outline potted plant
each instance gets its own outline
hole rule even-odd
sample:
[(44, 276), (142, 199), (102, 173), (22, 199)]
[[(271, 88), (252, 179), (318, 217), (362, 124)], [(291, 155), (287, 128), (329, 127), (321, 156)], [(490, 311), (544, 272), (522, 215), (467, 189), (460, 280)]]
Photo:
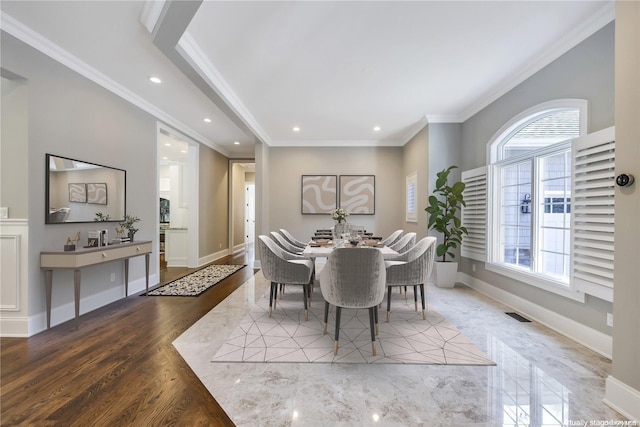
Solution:
[(443, 240), (436, 248), (436, 285), (440, 287), (454, 287), (459, 263), (451, 261), (455, 256), (454, 249), (461, 245), (463, 236), (469, 233), (462, 225), (460, 215), (462, 207), (466, 205), (463, 194), (465, 183), (459, 181), (449, 186), (448, 179), (450, 172), (458, 166), (451, 166), (437, 173), (436, 185), (433, 194), (429, 196), (429, 206), (424, 210), (429, 214), (428, 221), (428, 230), (434, 230), (442, 234)]
[(135, 223), (139, 222), (140, 218), (126, 214), (125, 213), (124, 221), (119, 224), (121, 228), (125, 230), (126, 233), (130, 239), (130, 241), (134, 241), (134, 235), (139, 229), (135, 227)]

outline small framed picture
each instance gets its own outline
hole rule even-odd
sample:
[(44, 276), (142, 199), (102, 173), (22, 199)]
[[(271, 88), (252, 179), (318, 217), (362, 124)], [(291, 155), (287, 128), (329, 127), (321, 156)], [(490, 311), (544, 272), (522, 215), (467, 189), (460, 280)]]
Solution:
[(107, 205), (107, 183), (86, 183), (87, 193), (87, 203), (92, 204), (96, 204)]
[(327, 214), (337, 208), (337, 175), (302, 175), (301, 186), (301, 199), (302, 203), (301, 210), (301, 214)]
[(82, 183), (68, 183), (69, 198), (69, 202), (80, 203), (86, 203), (87, 201), (86, 184)]

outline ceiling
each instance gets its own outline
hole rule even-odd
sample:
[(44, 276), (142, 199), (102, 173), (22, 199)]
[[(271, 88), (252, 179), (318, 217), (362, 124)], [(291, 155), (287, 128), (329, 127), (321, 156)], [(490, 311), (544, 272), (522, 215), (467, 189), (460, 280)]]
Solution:
[[(612, 1), (356, 1), (352, 2), (268, 1), (153, 1), (1, 1), (2, 29), (39, 49), (146, 110), (177, 131), (176, 136), (205, 143), (232, 158), (252, 158), (256, 140), (275, 146), (350, 146), (403, 145), (428, 122), (462, 122), (612, 20), (615, 8)], [(148, 76), (160, 76), (162, 84), (149, 83)]]

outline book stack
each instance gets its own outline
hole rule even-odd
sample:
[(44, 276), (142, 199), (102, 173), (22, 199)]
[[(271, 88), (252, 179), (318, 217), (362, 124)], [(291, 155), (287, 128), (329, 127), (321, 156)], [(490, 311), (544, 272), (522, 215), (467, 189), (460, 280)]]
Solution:
[(112, 243), (115, 244), (130, 242), (130, 238), (128, 237), (115, 237), (114, 239), (113, 237)]

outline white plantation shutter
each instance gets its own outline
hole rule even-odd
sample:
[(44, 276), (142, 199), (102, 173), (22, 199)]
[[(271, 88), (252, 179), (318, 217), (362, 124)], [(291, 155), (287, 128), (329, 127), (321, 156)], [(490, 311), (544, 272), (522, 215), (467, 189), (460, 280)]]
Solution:
[(462, 207), (462, 213), (461, 217), (463, 226), (467, 228), (469, 234), (462, 237), (461, 256), (481, 261), (486, 261), (486, 256), (487, 238), (486, 234), (488, 217), (487, 216), (487, 166), (475, 169), (461, 172), (461, 180), (465, 183), (464, 198), (467, 207)]
[(576, 290), (613, 302), (614, 258), (614, 214), (615, 202), (614, 198), (615, 182), (615, 128), (612, 127), (574, 140), (572, 145), (573, 167), (573, 181), (571, 204), (572, 239), (571, 281)]

